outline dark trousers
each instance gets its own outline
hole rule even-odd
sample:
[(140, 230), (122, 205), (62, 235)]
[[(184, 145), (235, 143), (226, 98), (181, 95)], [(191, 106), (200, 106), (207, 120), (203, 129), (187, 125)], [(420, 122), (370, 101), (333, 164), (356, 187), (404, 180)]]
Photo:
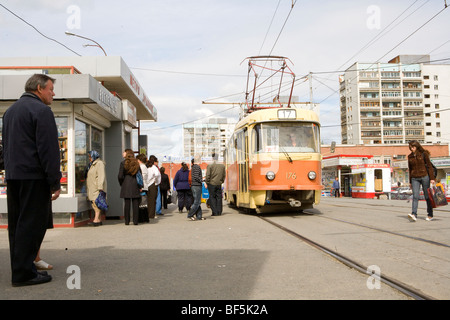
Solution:
[(51, 193), (50, 188), (46, 180), (7, 180), (8, 230), (10, 247), (10, 255), (12, 275), (12, 282), (23, 282), (35, 278), (38, 274), (33, 262), (39, 250), (48, 226), (49, 213), (51, 212)]
[(192, 193), (190, 189), (186, 189), (188, 190), (177, 190), (178, 203), (178, 207), (180, 211), (185, 207), (189, 211), (193, 202), (193, 198)]
[(161, 198), (162, 206), (165, 209), (167, 209), (167, 194), (168, 190), (162, 190), (160, 189)]
[(336, 189), (334, 189), (334, 193), (335, 197), (340, 197), (340, 189), (338, 188)]
[(149, 218), (153, 219), (155, 218), (156, 210), (156, 199), (158, 192), (157, 185), (154, 183), (148, 187), (147, 198), (148, 208), (148, 212)]
[(124, 201), (125, 202), (124, 207), (124, 212), (125, 224), (129, 225), (130, 220), (131, 210), (131, 205), (133, 209), (133, 222), (136, 226), (137, 225), (139, 221), (139, 208), (140, 198), (125, 198)]
[(209, 199), (209, 204), (210, 206), (212, 211), (212, 215), (221, 215), (222, 213), (222, 192), (221, 185), (208, 185)]

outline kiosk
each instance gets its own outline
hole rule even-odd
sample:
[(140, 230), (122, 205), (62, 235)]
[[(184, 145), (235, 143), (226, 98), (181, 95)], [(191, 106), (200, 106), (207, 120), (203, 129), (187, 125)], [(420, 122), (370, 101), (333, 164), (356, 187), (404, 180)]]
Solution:
[[(62, 173), (60, 197), (52, 203), (55, 227), (72, 227), (87, 223), (91, 217), (91, 203), (87, 201), (85, 180), (88, 161), (87, 151), (97, 150), (106, 164), (107, 190), (107, 199), (110, 209), (104, 214), (108, 217), (123, 217), (123, 200), (119, 197), (120, 191), (117, 175), (122, 157), (122, 153), (125, 148), (132, 148), (132, 130), (138, 128), (139, 120), (157, 120), (156, 110), (138, 82), (121, 57), (45, 57), (43, 58), (0, 58), (0, 135), (2, 125), (1, 118), (6, 110), (23, 94), (26, 80), (34, 73), (45, 73), (56, 79), (54, 100), (51, 106), (57, 124)], [(0, 227), (7, 228), (7, 213), (6, 182), (2, 171), (0, 175)]]
[(352, 181), (352, 198), (369, 198), (380, 197), (380, 195), (386, 195), (389, 199), (391, 190), (391, 167), (387, 164), (363, 164), (359, 165), (352, 165), (351, 169)]

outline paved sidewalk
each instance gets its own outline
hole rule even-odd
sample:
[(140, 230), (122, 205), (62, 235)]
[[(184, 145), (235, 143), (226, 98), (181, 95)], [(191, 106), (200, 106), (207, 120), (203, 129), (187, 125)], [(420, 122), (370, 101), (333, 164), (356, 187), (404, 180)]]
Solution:
[(125, 226), (123, 220), (108, 220), (100, 227), (59, 228), (48, 230), (41, 249), (41, 257), (56, 268), (48, 273), (54, 277), (50, 283), (29, 287), (13, 288), (10, 283), (9, 246), (6, 230), (0, 230), (0, 267), (4, 272), (0, 273), (0, 299), (100, 300), (105, 299), (119, 300), (123, 299), (150, 300), (244, 300), (263, 299), (286, 300), (321, 299), (406, 299), (403, 295), (388, 287), (378, 290), (368, 290), (366, 286), (367, 276), (349, 268), (300, 241), (252, 215), (242, 214), (224, 204), (223, 216), (211, 217), (211, 210), (204, 210), (205, 221), (189, 221), (185, 213), (179, 214), (173, 203), (165, 215), (147, 224)]

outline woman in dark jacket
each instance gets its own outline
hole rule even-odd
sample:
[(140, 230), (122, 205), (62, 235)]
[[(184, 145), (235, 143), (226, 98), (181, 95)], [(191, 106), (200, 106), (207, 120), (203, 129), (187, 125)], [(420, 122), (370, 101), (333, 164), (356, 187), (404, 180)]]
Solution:
[(408, 161), (409, 175), (411, 186), (413, 192), (412, 213), (408, 215), (409, 220), (415, 222), (417, 219), (417, 213), (420, 190), (420, 186), (422, 185), (423, 193), (427, 203), (427, 212), (428, 214), (426, 220), (430, 222), (433, 218), (433, 209), (428, 194), (427, 190), (430, 186), (430, 183), (435, 184), (435, 178), (433, 168), (430, 159), (430, 152), (422, 147), (418, 141), (414, 140), (409, 142), (409, 148), (411, 152), (408, 156)]
[(173, 183), (174, 187), (177, 192), (179, 213), (182, 212), (184, 205), (189, 212), (191, 203), (191, 191), (189, 183), (189, 169), (187, 165), (183, 162), (180, 170), (176, 174)]
[(121, 189), (120, 194), (120, 198), (123, 198), (125, 202), (124, 209), (125, 224), (128, 225), (130, 221), (130, 208), (132, 204), (133, 208), (133, 221), (134, 225), (138, 225), (139, 213), (139, 209), (140, 195), (141, 189), (138, 185), (136, 175), (140, 171), (140, 167), (139, 163), (132, 153), (126, 153), (125, 160), (121, 162), (119, 170), (118, 179)]

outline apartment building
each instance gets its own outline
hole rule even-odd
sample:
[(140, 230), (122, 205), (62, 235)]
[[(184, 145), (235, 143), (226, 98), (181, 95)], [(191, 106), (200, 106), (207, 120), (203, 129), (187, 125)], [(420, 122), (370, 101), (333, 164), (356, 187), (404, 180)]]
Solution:
[(343, 144), (402, 144), (412, 140), (417, 140), (422, 143), (448, 143), (450, 139), (450, 127), (443, 125), (450, 120), (450, 95), (450, 65), (436, 64), (431, 63), (429, 55), (400, 55), (386, 63), (364, 63), (356, 62), (340, 76), (340, 91), (341, 135)]
[(227, 118), (210, 118), (209, 120), (202, 122), (200, 121), (183, 125), (183, 157), (193, 157), (198, 154), (205, 158), (211, 157), (213, 153), (219, 154), (220, 159), (221, 158), (225, 149), (228, 140), (232, 135), (235, 123), (228, 123)]

